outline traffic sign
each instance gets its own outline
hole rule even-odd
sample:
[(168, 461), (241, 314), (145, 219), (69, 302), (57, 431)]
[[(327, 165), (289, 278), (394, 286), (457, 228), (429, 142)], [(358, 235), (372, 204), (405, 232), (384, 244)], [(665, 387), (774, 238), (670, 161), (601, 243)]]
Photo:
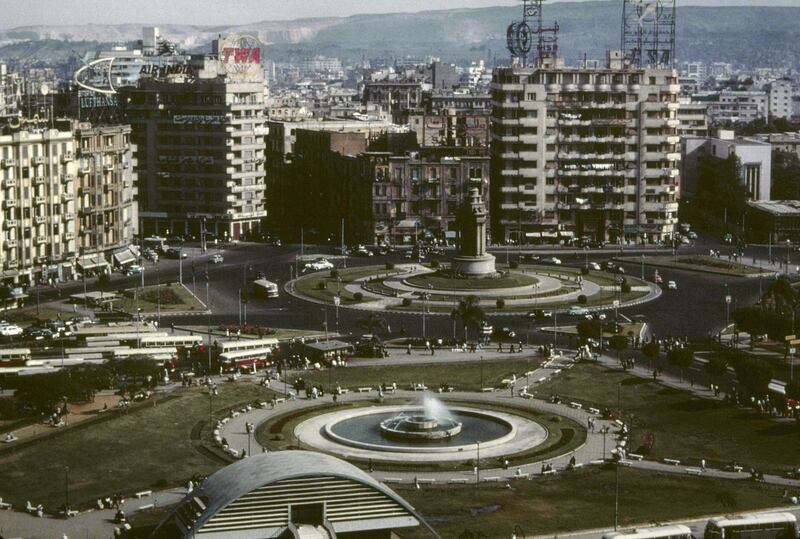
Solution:
[(790, 347), (788, 351), (788, 353), (793, 355), (794, 354), (796, 353), (796, 348), (794, 347)]
[(793, 345), (800, 344), (800, 339), (794, 339), (788, 342), (789, 345)]
[(341, 299), (339, 295), (335, 295), (337, 296), (334, 296), (334, 303), (337, 308), (340, 304)]
[(789, 335), (785, 336), (785, 338), (786, 341), (791, 341), (796, 339), (797, 338), (796, 335)]
[(613, 304), (611, 304), (615, 307), (618, 307), (620, 303), (619, 300), (613, 300)]
[(726, 295), (725, 298), (725, 300), (726, 304), (730, 304), (732, 300), (732, 297), (730, 295)]

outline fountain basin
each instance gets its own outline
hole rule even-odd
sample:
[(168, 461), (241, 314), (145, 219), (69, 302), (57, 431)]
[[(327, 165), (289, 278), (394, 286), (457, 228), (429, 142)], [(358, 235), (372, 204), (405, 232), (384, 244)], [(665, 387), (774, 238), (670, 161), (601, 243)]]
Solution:
[(423, 415), (408, 415), (400, 414), (400, 415), (381, 421), (380, 426), (381, 431), (384, 436), (407, 440), (428, 441), (434, 441), (452, 438), (461, 432), (464, 423), (455, 420), (446, 418), (440, 419)]

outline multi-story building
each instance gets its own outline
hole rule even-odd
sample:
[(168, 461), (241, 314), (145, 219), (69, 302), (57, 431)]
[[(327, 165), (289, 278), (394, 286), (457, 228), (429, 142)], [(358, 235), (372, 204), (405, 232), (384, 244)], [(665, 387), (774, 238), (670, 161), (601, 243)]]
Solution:
[(418, 81), (375, 81), (377, 82), (366, 82), (363, 93), (363, 105), (378, 105), (392, 114), (393, 119), (397, 120), (402, 117), (407, 110), (420, 108), (422, 106), (423, 90), (430, 86)]
[(610, 52), (605, 69), (568, 68), (547, 57), (535, 67), (496, 68), (492, 85), (492, 216), (493, 236), (496, 241), (547, 242), (576, 237), (635, 242), (663, 240), (672, 237), (677, 223), (680, 155), (677, 118), (679, 86), (675, 70), (633, 68), (626, 63), (619, 52)]
[(145, 234), (176, 234), (198, 236), (204, 231), (220, 237), (237, 239), (259, 229), (261, 221), (266, 215), (264, 196), (264, 144), (265, 129), (263, 73), (260, 64), (260, 49), (243, 47), (239, 42), (215, 42), (212, 55), (192, 57), (193, 74), (190, 78), (183, 75), (139, 80), (137, 87), (123, 88), (123, 100), (128, 120), (132, 126), (132, 140), (137, 148), (140, 214)]
[(3, 270), (2, 279), (5, 284), (31, 284), (43, 279), (69, 279), (74, 275), (77, 252), (77, 207), (75, 197), (76, 172), (75, 151), (76, 143), (70, 127), (60, 125), (55, 129), (24, 126), (14, 130), (6, 129), (0, 137), (0, 195), (2, 207), (0, 214), (0, 250)]
[(767, 84), (765, 88), (767, 92), (769, 101), (769, 118), (780, 118), (787, 119), (793, 116), (793, 91), (790, 79), (780, 79)]
[(420, 148), (413, 133), (388, 133), (370, 141), (365, 133), (318, 131), (300, 129), (288, 174), (292, 187), (290, 207), (314, 205), (315, 212), (293, 212), (289, 218), (296, 221), (295, 225), (314, 232), (322, 239), (339, 241), (343, 224), (346, 242), (411, 244), (416, 239), (456, 240), (458, 227), (456, 222), (458, 211), (473, 186), (488, 194), (489, 156), (471, 156), (463, 149), (451, 149), (445, 157), (434, 148)]
[(736, 156), (740, 164), (739, 173), (739, 181), (745, 187), (748, 200), (759, 201), (769, 201), (771, 192), (771, 167), (772, 149), (769, 143), (750, 138), (736, 137), (734, 132), (729, 130), (719, 130), (716, 137), (696, 138), (683, 138), (682, 157), (683, 186), (685, 194), (694, 194), (697, 189), (697, 182), (698, 166), (702, 158), (707, 157), (719, 159), (726, 159), (732, 156)]
[(800, 157), (800, 132), (787, 132), (785, 133), (769, 133), (757, 134), (752, 137), (754, 139), (771, 144), (773, 150), (784, 152), (792, 153), (796, 154), (799, 159)]
[(133, 199), (136, 193), (134, 165), (130, 140), (131, 128), (127, 125), (105, 126), (94, 127), (90, 124), (80, 123), (75, 131), (78, 197), (78, 247), (81, 260), (100, 260), (99, 255), (118, 266), (133, 262), (138, 254), (132, 246), (138, 222), (137, 205)]
[(725, 90), (718, 94), (699, 97), (697, 100), (708, 101), (708, 116), (711, 121), (717, 123), (747, 123), (767, 118), (768, 112), (768, 102), (767, 93), (760, 91), (749, 91)]
[(486, 92), (471, 90), (473, 91), (459, 90), (433, 90), (424, 93), (422, 97), (422, 105), (426, 112), (431, 113), (435, 113), (443, 110), (476, 111), (482, 111), (489, 112), (491, 109), (491, 95)]
[(679, 122), (678, 135), (682, 137), (707, 137), (709, 132), (708, 127), (707, 114), (708, 104), (701, 102), (693, 102), (687, 98), (680, 98), (678, 111), (677, 113)]
[(466, 111), (450, 109), (443, 109), (438, 113), (430, 114), (419, 112), (409, 112), (408, 121), (410, 127), (417, 135), (418, 144), (424, 147), (468, 147), (488, 151), (489, 143), (489, 132), (490, 116), (488, 111)]

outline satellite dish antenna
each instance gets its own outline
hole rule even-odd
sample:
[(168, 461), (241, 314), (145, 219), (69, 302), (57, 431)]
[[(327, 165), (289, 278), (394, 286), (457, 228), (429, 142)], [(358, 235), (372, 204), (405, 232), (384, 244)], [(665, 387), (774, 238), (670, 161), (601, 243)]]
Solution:
[(46, 83), (42, 83), (39, 89), (40, 93), (40, 94), (44, 96), (48, 95), (50, 91), (49, 87)]

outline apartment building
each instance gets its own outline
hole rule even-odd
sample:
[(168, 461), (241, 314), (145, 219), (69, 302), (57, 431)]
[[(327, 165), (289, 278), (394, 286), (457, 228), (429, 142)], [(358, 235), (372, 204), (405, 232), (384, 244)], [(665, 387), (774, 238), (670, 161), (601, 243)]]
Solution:
[(420, 146), (431, 147), (441, 146), (454, 147), (468, 147), (488, 151), (490, 116), (488, 111), (469, 111), (453, 109), (444, 109), (437, 113), (430, 114), (417, 111), (408, 113), (408, 122), (410, 129), (416, 133)]
[(679, 122), (678, 135), (682, 137), (707, 137), (709, 133), (707, 114), (708, 104), (700, 102), (691, 102), (690, 98), (681, 97), (679, 100), (679, 107), (677, 113)]
[(698, 100), (708, 101), (708, 116), (711, 121), (717, 123), (747, 123), (757, 120), (767, 118), (769, 107), (767, 93), (762, 91), (749, 91), (725, 90), (718, 94), (702, 97)]
[(791, 81), (787, 79), (780, 79), (767, 84), (765, 88), (768, 96), (769, 118), (779, 118), (788, 119), (792, 117), (793, 113), (793, 90)]
[(123, 266), (134, 262), (138, 254), (134, 244), (134, 236), (138, 228), (138, 207), (135, 201), (136, 187), (135, 162), (132, 157), (131, 128), (127, 125), (105, 126), (93, 126), (87, 123), (79, 123), (74, 132), (76, 143), (78, 214), (78, 237), (79, 263), (89, 269), (96, 269), (110, 263), (115, 266)]
[(201, 229), (220, 238), (238, 239), (260, 229), (261, 220), (266, 216), (264, 194), (264, 139), (265, 133), (263, 72), (260, 66), (260, 48), (245, 48), (237, 41), (227, 44), (215, 42), (213, 54), (192, 57), (192, 77), (185, 75), (140, 79), (137, 86), (121, 89), (126, 116), (132, 127), (132, 140), (136, 146), (140, 214), (145, 234), (172, 234), (201, 236)]
[(672, 70), (634, 68), (625, 63), (620, 52), (612, 51), (603, 70), (565, 67), (547, 57), (536, 67), (508, 67), (495, 69), (491, 87), (493, 104), (492, 123), (491, 213), (494, 240), (530, 243), (563, 241), (577, 237), (618, 242), (651, 242), (672, 238), (677, 223), (680, 155), (678, 108), (679, 87), (677, 72)]

